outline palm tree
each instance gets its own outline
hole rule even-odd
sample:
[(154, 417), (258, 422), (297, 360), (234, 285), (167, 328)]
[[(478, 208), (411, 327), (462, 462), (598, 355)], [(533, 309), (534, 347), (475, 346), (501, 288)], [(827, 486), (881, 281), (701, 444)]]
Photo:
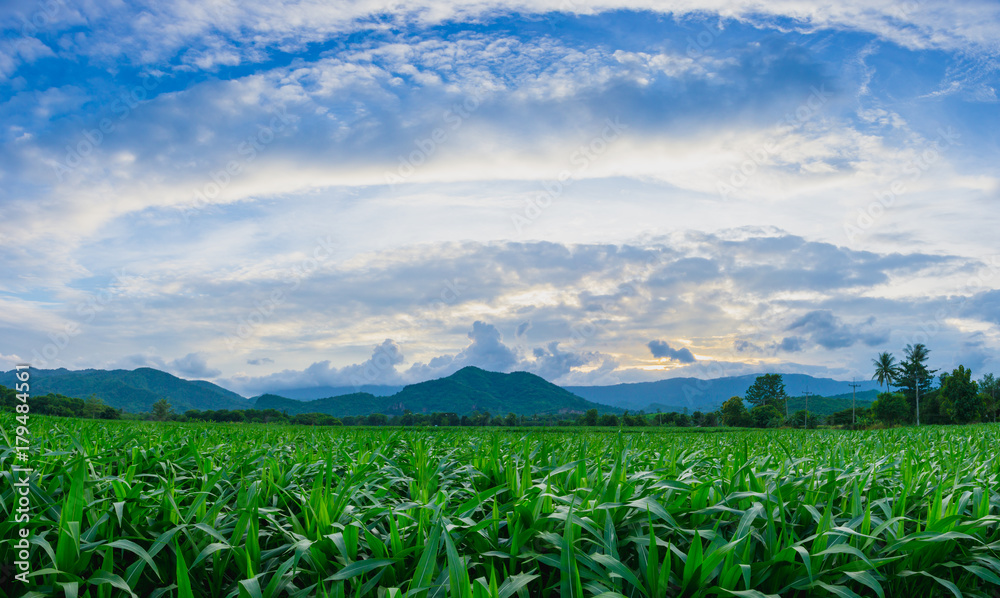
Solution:
[(886, 392), (889, 392), (889, 385), (895, 382), (899, 373), (899, 368), (896, 363), (894, 356), (890, 353), (886, 352), (882, 352), (877, 358), (872, 360), (872, 362), (876, 369), (872, 379), (876, 379), (879, 384), (886, 384)]

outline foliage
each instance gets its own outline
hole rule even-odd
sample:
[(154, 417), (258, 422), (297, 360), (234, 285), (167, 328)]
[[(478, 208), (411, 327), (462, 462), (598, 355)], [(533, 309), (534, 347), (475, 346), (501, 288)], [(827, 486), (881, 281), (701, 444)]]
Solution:
[(802, 409), (792, 413), (785, 425), (795, 428), (800, 428), (815, 429), (824, 422), (824, 418), (820, 415)]
[(998, 412), (1000, 409), (1000, 383), (992, 373), (988, 373), (978, 383), (981, 394), (981, 400), (983, 404), (984, 418), (989, 421), (996, 423)]
[(871, 410), (868, 406), (863, 407), (859, 405), (853, 410), (849, 408), (838, 411), (831, 414), (826, 417), (826, 424), (834, 426), (850, 427), (853, 423), (857, 425), (862, 425), (873, 417)]
[(905, 358), (901, 363), (895, 385), (901, 389), (910, 405), (911, 413), (915, 413), (917, 398), (917, 388), (919, 387), (920, 397), (925, 397), (931, 389), (934, 379), (933, 375), (938, 370), (930, 370), (926, 364), (928, 360), (930, 351), (924, 344), (918, 343), (914, 345), (907, 345), (904, 351)]
[(605, 414), (600, 417), (598, 421), (598, 425), (603, 426), (612, 426), (617, 427), (619, 424), (619, 420), (617, 416), (613, 414)]
[(843, 395), (829, 396), (809, 396), (807, 405), (806, 397), (789, 397), (788, 402), (789, 413), (808, 408), (808, 412), (820, 415), (829, 415), (852, 407), (852, 403), (859, 410), (870, 406), (880, 392), (873, 390), (856, 393), (857, 397), (852, 397), (852, 393), (847, 393)]
[(407, 386), (392, 396), (378, 396), (362, 392), (308, 401), (301, 401), (270, 394), (259, 396), (253, 405), (257, 409), (274, 409), (292, 414), (312, 412), (324, 413), (342, 418), (384, 414), (388, 416), (403, 415), (407, 411), (437, 412), (470, 415), (474, 412), (554, 415), (572, 412), (583, 413), (590, 409), (596, 409), (601, 413), (621, 413), (619, 409), (590, 402), (535, 375), (525, 372), (505, 374), (487, 371), (474, 367), (465, 367), (450, 376)]
[(761, 428), (773, 428), (780, 427), (784, 420), (784, 415), (772, 404), (756, 405), (750, 412), (750, 418), (754, 427)]
[(961, 365), (950, 374), (941, 374), (940, 401), (942, 409), (953, 423), (969, 423), (975, 421), (979, 421), (983, 407), (982, 402), (978, 394), (977, 384), (971, 378), (971, 371)]
[(761, 406), (772, 406), (782, 414), (786, 408), (786, 402), (788, 398), (781, 374), (766, 374), (757, 377), (754, 383), (750, 386), (746, 392), (745, 399), (748, 404), (754, 407)]
[(871, 362), (875, 367), (875, 373), (871, 378), (881, 384), (886, 384), (886, 392), (889, 392), (889, 386), (895, 383), (896, 379), (900, 374), (900, 367), (896, 362), (895, 358), (890, 352), (882, 352)]
[(166, 399), (160, 399), (152, 405), (151, 413), (154, 420), (160, 421), (164, 421), (170, 418), (173, 412), (172, 407)]
[[(189, 381), (152, 368), (144, 367), (133, 370), (81, 370), (73, 371), (64, 369), (48, 370), (30, 369), (31, 385), (34, 396), (51, 393), (75, 397), (96, 397), (114, 408), (131, 413), (149, 412), (156, 401), (165, 399), (178, 410), (182, 411), (194, 408), (205, 409), (244, 409), (251, 406), (249, 401), (237, 394), (205, 381)], [(14, 386), (14, 370), (0, 373), (0, 384)]]
[(720, 410), (722, 422), (724, 426), (737, 427), (747, 427), (751, 424), (747, 410), (743, 404), (742, 398), (738, 396), (733, 396), (724, 403)]
[[(121, 419), (121, 412), (103, 403), (101, 399), (94, 397), (84, 400), (51, 393), (46, 395), (30, 395), (30, 408), (32, 414), (99, 419)], [(16, 398), (16, 393), (14, 389), (0, 386), (0, 410), (13, 412), (20, 402)]]
[[(719, 596), (992, 596), (1000, 582), (998, 488), (1000, 429), (994, 426), (892, 429), (869, 432), (778, 430), (725, 431), (713, 434), (633, 430), (559, 430), (331, 428), (83, 421), (32, 417), (30, 556), (34, 596), (181, 596), (390, 598), (556, 596), (712, 597)], [(5, 431), (1, 467), (9, 472), (14, 452)], [(14, 542), (0, 543), (1, 562), (14, 563)], [(15, 510), (16, 493), (0, 494), (6, 513)], [(11, 517), (0, 522), (3, 538), (17, 534)], [(0, 422), (4, 431), (14, 428), (14, 415), (3, 413)]]
[(876, 418), (887, 425), (896, 425), (904, 423), (910, 420), (911, 416), (910, 408), (903, 393), (881, 393), (870, 409)]

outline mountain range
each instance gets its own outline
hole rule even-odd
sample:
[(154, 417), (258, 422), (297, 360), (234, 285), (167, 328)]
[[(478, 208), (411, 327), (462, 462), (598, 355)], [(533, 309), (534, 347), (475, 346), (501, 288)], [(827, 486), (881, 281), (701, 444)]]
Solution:
[[(156, 401), (166, 399), (178, 413), (190, 409), (212, 410), (225, 409), (247, 409), (252, 405), (249, 400), (233, 392), (206, 381), (182, 379), (162, 371), (146, 367), (133, 370), (70, 370), (63, 368), (52, 370), (41, 370), (30, 367), (30, 395), (40, 395), (54, 393), (76, 398), (86, 399), (93, 395), (101, 399), (108, 405), (129, 412), (149, 412)], [(0, 373), (0, 385), (13, 388), (16, 382), (15, 370)]]
[(398, 415), (407, 410), (416, 413), (451, 412), (461, 415), (476, 411), (497, 414), (514, 413), (520, 415), (581, 413), (593, 408), (603, 413), (609, 412), (616, 413), (622, 410), (588, 401), (533, 374), (525, 372), (503, 373), (491, 372), (469, 366), (447, 377), (409, 385), (391, 396), (378, 396), (368, 393), (356, 393), (309, 401), (298, 401), (270, 394), (259, 397), (254, 404), (257, 409), (275, 408), (293, 414), (315, 412), (339, 416), (354, 416), (375, 413)]
[(398, 385), (383, 385), (368, 384), (357, 386), (322, 386), (287, 388), (271, 388), (265, 393), (299, 401), (306, 401), (341, 396), (358, 393), (365, 393), (380, 397), (391, 396), (401, 391), (406, 386)]
[[(654, 411), (659, 407), (661, 411), (688, 409), (705, 411), (717, 409), (724, 401), (733, 396), (743, 396), (759, 374), (746, 375), (705, 380), (696, 378), (674, 378), (651, 382), (618, 384), (607, 386), (566, 386), (565, 389), (590, 401), (624, 409)], [(818, 378), (801, 374), (781, 374), (789, 397), (798, 397), (808, 391), (815, 396), (839, 395), (851, 391), (849, 383), (827, 378)], [(858, 381), (858, 391), (877, 390), (878, 386), (875, 381)]]
[[(619, 413), (625, 411), (712, 411), (731, 396), (744, 394), (757, 376), (752, 375), (704, 380), (692, 378), (676, 378), (652, 382), (597, 386), (558, 386), (525, 371), (503, 374), (468, 366), (447, 377), (406, 386), (324, 387), (283, 390), (248, 399), (206, 381), (186, 380), (152, 368), (139, 368), (135, 370), (31, 370), (31, 393), (35, 395), (53, 393), (79, 398), (98, 397), (111, 406), (130, 412), (149, 412), (156, 401), (166, 399), (178, 413), (191, 409), (201, 410), (275, 408), (292, 414), (317, 412), (340, 416), (380, 413), (394, 415), (409, 410), (413, 412), (451, 412), (462, 415), (477, 411), (488, 411), (493, 414), (553, 414), (582, 412), (595, 407), (601, 413)], [(797, 397), (809, 389), (811, 410), (819, 414), (851, 406), (850, 385), (845, 382), (796, 374), (783, 374), (789, 396)], [(858, 406), (869, 405), (877, 393), (877, 383), (863, 380), (858, 387)], [(0, 373), (0, 385), (13, 387), (16, 380), (14, 370)], [(302, 400), (326, 392), (334, 393), (324, 397)], [(798, 408), (800, 399), (793, 399), (789, 406)], [(837, 395), (828, 400), (816, 395)]]

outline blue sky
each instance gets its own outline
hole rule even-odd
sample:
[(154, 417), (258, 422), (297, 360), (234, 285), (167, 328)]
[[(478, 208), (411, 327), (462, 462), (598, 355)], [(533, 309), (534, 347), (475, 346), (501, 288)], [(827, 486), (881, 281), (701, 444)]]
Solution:
[(563, 384), (606, 384), (679, 376), (716, 377), (764, 370), (867, 378), (874, 354), (926, 342), (935, 367), (971, 366), (975, 375), (1000, 370), (1000, 248), (997, 244), (1000, 147), (1000, 6), (994, 2), (722, 2), (439, 1), (330, 3), (314, 1), (130, 2), (50, 0), (6, 2), (0, 9), (0, 330), (0, 368), (27, 361), (39, 367), (158, 367), (183, 376), (209, 379), (245, 394), (291, 386), (405, 383), (446, 375), (467, 364), (503, 371), (528, 370)]

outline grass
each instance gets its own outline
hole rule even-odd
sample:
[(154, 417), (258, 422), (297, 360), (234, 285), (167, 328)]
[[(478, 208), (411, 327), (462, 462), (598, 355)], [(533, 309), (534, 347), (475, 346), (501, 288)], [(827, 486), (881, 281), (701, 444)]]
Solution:
[[(279, 596), (402, 597), (623, 596), (649, 598), (673, 596), (997, 596), (1000, 583), (1000, 427), (992, 426), (884, 430), (872, 432), (745, 430), (708, 434), (650, 431), (622, 434), (612, 430), (422, 429), (339, 429), (88, 421), (34, 417), (31, 491), (33, 587), (12, 586), (8, 596), (273, 597)], [(0, 563), (13, 563), (13, 490), (3, 484)], [(13, 419), (4, 414), (0, 472), (11, 471)]]

